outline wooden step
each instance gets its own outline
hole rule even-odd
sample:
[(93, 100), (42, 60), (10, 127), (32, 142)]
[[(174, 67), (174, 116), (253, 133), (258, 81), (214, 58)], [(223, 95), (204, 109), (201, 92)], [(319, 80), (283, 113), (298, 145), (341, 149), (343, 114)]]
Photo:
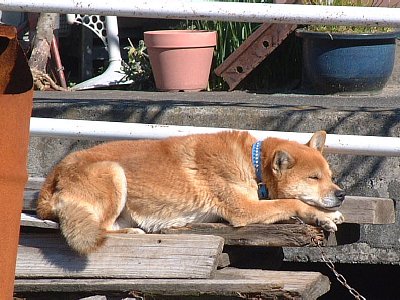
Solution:
[(387, 198), (372, 197), (352, 196), (346, 196), (346, 198), (339, 210), (343, 213), (346, 223), (363, 224), (391, 224), (395, 223), (395, 204), (394, 200)]
[(329, 278), (319, 273), (313, 272), (266, 271), (261, 270), (225, 268), (221, 270), (217, 270), (214, 278), (206, 279), (84, 279), (54, 279), (47, 278), (25, 279), (17, 278), (15, 282), (15, 292), (19, 293), (30, 292), (97, 292), (111, 292), (132, 291), (138, 295), (142, 293), (160, 299), (166, 296), (176, 296), (175, 300), (180, 299), (184, 296), (206, 296), (214, 296), (218, 299), (223, 296), (229, 296), (234, 299), (316, 299), (330, 290)]
[(110, 234), (104, 245), (97, 251), (87, 256), (82, 256), (72, 251), (57, 230), (52, 233), (21, 233), (16, 266), (16, 277), (21, 278), (147, 278), (209, 278), (213, 276), (223, 247), (223, 239), (217, 236), (187, 235), (168, 235), (150, 234), (146, 235), (124, 234)]
[[(235, 299), (269, 299), (273, 298), (286, 299), (316, 299), (328, 291), (330, 286), (328, 278), (316, 272), (287, 272), (252, 270), (241, 270), (230, 268), (216, 270), (217, 264), (221, 265), (223, 241), (230, 239), (211, 235), (187, 234), (156, 234), (142, 235), (110, 234), (106, 244), (97, 252), (85, 257), (79, 256), (70, 249), (60, 235), (57, 222), (41, 220), (23, 213), (20, 225), (40, 228), (31, 230), (24, 227), (21, 234), (17, 261), (15, 291), (18, 296), (33, 293), (45, 294), (49, 292), (65, 293), (99, 293), (132, 291), (136, 294), (147, 295), (160, 299), (170, 295), (173, 299), (180, 299), (184, 296), (203, 296), (216, 299), (225, 296)], [(229, 238), (242, 245), (245, 237), (250, 245), (252, 239), (256, 244), (277, 245), (283, 244), (302, 246), (312, 244), (311, 235), (318, 235), (323, 240), (324, 234), (320, 228), (306, 225), (292, 224), (253, 225), (248, 228), (234, 228), (226, 224), (199, 224), (200, 227), (211, 226), (216, 231), (239, 230), (237, 238)], [(37, 193), (42, 183), (42, 179), (29, 181), (26, 190), (24, 210), (31, 212), (35, 210)], [(279, 240), (273, 243), (264, 239), (268, 236)], [(282, 239), (282, 232), (286, 232), (288, 238)], [(251, 231), (255, 231), (255, 235), (249, 239)], [(223, 265), (229, 264), (229, 259)]]

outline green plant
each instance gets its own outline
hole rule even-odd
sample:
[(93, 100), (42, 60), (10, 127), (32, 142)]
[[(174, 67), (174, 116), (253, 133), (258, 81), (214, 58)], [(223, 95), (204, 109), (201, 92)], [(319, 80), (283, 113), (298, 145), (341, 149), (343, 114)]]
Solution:
[(132, 81), (130, 88), (136, 90), (152, 90), (155, 86), (151, 67), (148, 55), (146, 52), (146, 48), (143, 40), (140, 40), (137, 47), (134, 46), (130, 39), (128, 39), (130, 46), (123, 48), (128, 50), (128, 62), (123, 64), (122, 70), (125, 74), (124, 81)]
[[(325, 32), (346, 33), (368, 33), (385, 32), (389, 32), (393, 30), (393, 28), (386, 27), (370, 26), (364, 26), (334, 25), (308, 25), (307, 29), (311, 31)], [(380, 0), (305, 0), (304, 4), (313, 5), (320, 5), (343, 6), (350, 6), (365, 7), (378, 6)]]

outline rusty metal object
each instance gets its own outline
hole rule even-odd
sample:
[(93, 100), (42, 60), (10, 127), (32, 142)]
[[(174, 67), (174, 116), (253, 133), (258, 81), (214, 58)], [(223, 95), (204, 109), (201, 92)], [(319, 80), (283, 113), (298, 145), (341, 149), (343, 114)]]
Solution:
[(64, 72), (64, 67), (63, 67), (59, 51), (59, 48), (57, 38), (56, 38), (53, 33), (53, 38), (51, 44), (50, 50), (51, 52), (51, 56), (53, 57), (57, 75), (60, 85), (62, 89), (67, 90), (67, 85)]
[(245, 78), (270, 54), (285, 40), (287, 36), (297, 28), (297, 25), (291, 24), (276, 24), (264, 23), (249, 37), (219, 66), (215, 69), (215, 73), (226, 81), (229, 86), (229, 90), (232, 90)]
[(27, 180), (27, 156), (29, 140), (29, 124), (32, 106), (33, 93), (32, 88), (33, 83), (31, 74), (24, 54), (18, 43), (16, 35), (18, 31), (13, 27), (0, 25), (0, 152), (0, 228), (0, 299), (12, 299), (16, 259), (19, 234), (20, 217), (23, 201), (24, 186)]

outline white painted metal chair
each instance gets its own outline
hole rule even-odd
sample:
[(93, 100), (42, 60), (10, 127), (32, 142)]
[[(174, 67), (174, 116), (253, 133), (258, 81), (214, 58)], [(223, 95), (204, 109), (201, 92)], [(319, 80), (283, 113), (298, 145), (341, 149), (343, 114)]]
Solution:
[(98, 88), (127, 83), (124, 79), (125, 74), (121, 71), (122, 63), (118, 33), (118, 24), (116, 16), (107, 16), (72, 14), (67, 14), (67, 22), (71, 24), (81, 24), (89, 29), (101, 39), (104, 44), (109, 55), (109, 64), (106, 70), (100, 75), (75, 85), (72, 89), (76, 90), (80, 90)]

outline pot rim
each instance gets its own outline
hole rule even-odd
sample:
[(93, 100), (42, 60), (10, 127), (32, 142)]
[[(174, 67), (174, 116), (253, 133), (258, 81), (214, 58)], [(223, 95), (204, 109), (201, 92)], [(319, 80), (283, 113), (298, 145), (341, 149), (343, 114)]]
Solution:
[(144, 32), (144, 38), (145, 44), (147, 48), (182, 48), (205, 47), (214, 47), (217, 42), (217, 31), (201, 30), (157, 30), (155, 31), (148, 31)]
[(157, 34), (186, 34), (191, 33), (191, 34), (195, 33), (199, 34), (203, 33), (214, 33), (217, 31), (211, 30), (205, 30), (187, 29), (167, 29), (165, 30), (154, 30), (146, 31), (143, 33), (148, 35)]
[(310, 30), (301, 28), (296, 30), (296, 36), (302, 38), (308, 38), (313, 37), (321, 39), (328, 39), (332, 40), (337, 39), (347, 40), (352, 39), (360, 39), (358, 40), (367, 39), (394, 39), (400, 36), (400, 31), (396, 30), (389, 32), (365, 33), (347, 33), (325, 32), (312, 31)]

